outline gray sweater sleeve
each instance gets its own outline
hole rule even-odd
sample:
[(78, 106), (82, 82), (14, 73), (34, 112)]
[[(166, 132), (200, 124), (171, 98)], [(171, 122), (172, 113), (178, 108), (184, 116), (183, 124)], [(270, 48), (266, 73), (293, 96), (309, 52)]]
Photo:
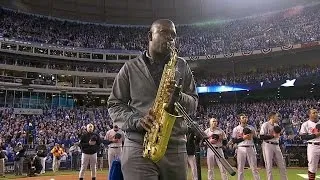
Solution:
[(131, 98), (130, 95), (130, 84), (128, 74), (127, 64), (124, 64), (124, 65), (119, 72), (116, 77), (114, 81), (113, 88), (108, 100), (108, 111), (110, 116), (114, 123), (118, 125), (122, 130), (127, 131), (143, 131), (143, 129), (142, 128), (138, 126), (138, 122), (141, 117), (142, 117), (138, 112), (133, 110), (128, 104), (129, 104)]
[(183, 84), (180, 102), (181, 105), (186, 108), (186, 111), (190, 114), (192, 114), (196, 112), (198, 103), (198, 94), (196, 90), (195, 80), (194, 79), (190, 68), (186, 62), (185, 63), (185, 71), (183, 79)]

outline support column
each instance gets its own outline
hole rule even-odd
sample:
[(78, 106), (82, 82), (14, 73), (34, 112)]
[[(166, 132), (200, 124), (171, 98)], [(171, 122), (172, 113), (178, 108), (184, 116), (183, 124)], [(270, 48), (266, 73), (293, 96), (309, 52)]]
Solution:
[(74, 82), (73, 83), (73, 87), (79, 87), (79, 77), (78, 76), (74, 76), (73, 80)]
[(7, 100), (8, 90), (6, 88), (5, 93), (5, 98), (4, 107), (7, 107)]
[(58, 86), (58, 78), (57, 80), (58, 76), (57, 74), (52, 76), (56, 77), (55, 78), (55, 86)]
[(105, 78), (104, 77), (103, 88), (107, 88), (108, 86), (108, 80), (109, 79)]

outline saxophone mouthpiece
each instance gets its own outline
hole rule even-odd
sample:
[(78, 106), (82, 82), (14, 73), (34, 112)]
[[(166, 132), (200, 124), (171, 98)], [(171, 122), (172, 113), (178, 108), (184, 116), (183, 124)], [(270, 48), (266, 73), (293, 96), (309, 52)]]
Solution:
[(172, 42), (167, 42), (167, 46), (169, 50), (170, 48), (171, 53), (173, 53), (177, 54), (179, 52), (177, 48), (176, 48), (174, 43)]

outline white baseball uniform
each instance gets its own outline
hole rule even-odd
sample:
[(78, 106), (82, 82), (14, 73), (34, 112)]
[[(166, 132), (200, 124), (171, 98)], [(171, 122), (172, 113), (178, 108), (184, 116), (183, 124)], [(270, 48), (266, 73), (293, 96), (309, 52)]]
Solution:
[(124, 140), (124, 132), (121, 130), (116, 131), (113, 129), (109, 129), (111, 130), (107, 131), (105, 138), (106, 139), (110, 141), (114, 138), (117, 133), (121, 134), (121, 138), (120, 138), (119, 142), (115, 143), (113, 142), (108, 145), (108, 161), (109, 171), (111, 170), (111, 166), (113, 162), (115, 159), (119, 159), (121, 155), (122, 149), (122, 143)]
[[(279, 144), (279, 138), (274, 138), (267, 140), (263, 140), (262, 147), (263, 154), (267, 175), (267, 180), (273, 180), (272, 173), (273, 162), (273, 158), (275, 158), (276, 163), (280, 171), (281, 180), (288, 180), (287, 175), (286, 168), (282, 153)], [(274, 126), (278, 124), (276, 124), (272, 125), (269, 121), (266, 122), (261, 125), (260, 135), (273, 135), (274, 133)]]
[[(310, 171), (312, 173), (316, 173), (318, 166), (320, 155), (320, 137), (316, 137), (316, 138), (308, 140), (307, 152), (308, 166), (308, 171)], [(314, 122), (310, 120), (308, 120), (302, 124), (300, 131), (300, 135), (311, 135), (315, 133), (317, 131), (316, 128), (317, 123)]]
[[(207, 156), (208, 174), (208, 180), (213, 180), (214, 178), (214, 166), (216, 162), (221, 172), (221, 174), (222, 180), (228, 180), (227, 172), (226, 171), (221, 163), (217, 158), (214, 153), (210, 148), (208, 148), (207, 152)], [(224, 154), (222, 148), (222, 140), (225, 139), (226, 139), (226, 135), (224, 131), (223, 130), (219, 128), (214, 128), (216, 129), (212, 130), (209, 128), (205, 130), (205, 134), (209, 137), (210, 137), (214, 134), (216, 134), (223, 138), (219, 138), (218, 142), (214, 144), (212, 144), (223, 157), (224, 157)], [(209, 139), (210, 141), (210, 138)]]
[[(257, 164), (257, 159), (256, 155), (257, 155), (255, 148), (254, 141), (252, 140), (245, 140), (237, 144), (237, 154), (238, 176), (238, 180), (244, 180), (244, 169), (246, 161), (247, 159), (253, 175), (254, 180), (260, 180), (259, 171), (258, 173)], [(232, 138), (238, 139), (243, 137), (243, 130), (245, 127), (238, 125), (233, 129)], [(256, 136), (256, 131), (254, 127), (249, 125), (245, 126), (250, 129), (252, 130), (253, 136)]]

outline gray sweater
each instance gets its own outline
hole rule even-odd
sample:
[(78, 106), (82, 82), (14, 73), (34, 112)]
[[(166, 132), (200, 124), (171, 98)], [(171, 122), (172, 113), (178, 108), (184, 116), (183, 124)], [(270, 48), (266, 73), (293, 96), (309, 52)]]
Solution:
[[(154, 102), (158, 88), (155, 83), (144, 60), (146, 57), (144, 52), (143, 54), (136, 58), (125, 63), (116, 77), (114, 82), (111, 94), (108, 100), (108, 110), (111, 118), (115, 124), (122, 128), (126, 135), (125, 145), (141, 147), (143, 143), (144, 131), (138, 124), (139, 119), (146, 115)], [(181, 58), (178, 58), (176, 79), (182, 77), (182, 96), (180, 100), (181, 105), (185, 107), (187, 112), (191, 114), (195, 112), (198, 104), (198, 97), (193, 76), (189, 66), (185, 60)], [(187, 126), (183, 118), (177, 118), (168, 144), (168, 149), (185, 149), (186, 145), (186, 140)]]

